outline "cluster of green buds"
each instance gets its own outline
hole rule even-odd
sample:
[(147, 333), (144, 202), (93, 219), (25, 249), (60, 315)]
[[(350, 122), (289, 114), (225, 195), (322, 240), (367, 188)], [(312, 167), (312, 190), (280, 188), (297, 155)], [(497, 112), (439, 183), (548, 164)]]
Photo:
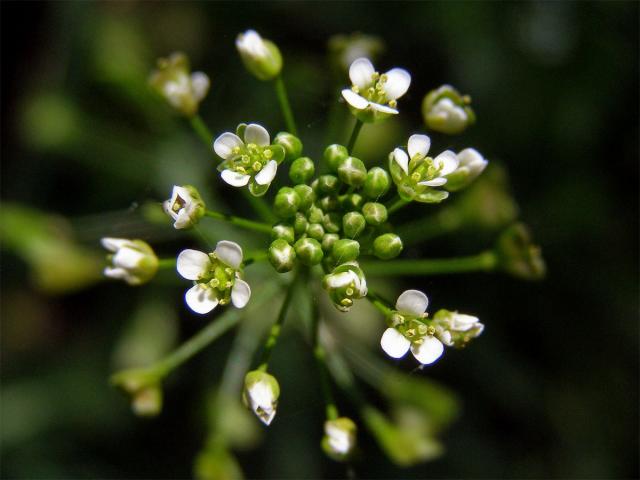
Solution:
[(159, 59), (157, 65), (157, 69), (153, 71), (149, 79), (149, 83), (153, 89), (169, 103), (175, 110), (188, 117), (192, 117), (197, 114), (199, 105), (208, 92), (210, 85), (209, 77), (204, 72), (190, 72), (189, 60), (185, 54), (180, 52), (175, 52), (168, 57)]
[(461, 95), (455, 88), (450, 85), (444, 85), (431, 91), (424, 97), (422, 105), (422, 112), (425, 123), (427, 127), (435, 131), (447, 134), (457, 134), (461, 133), (469, 126), (475, 123), (476, 118), (475, 114), (470, 106), (471, 100), (470, 96), (466, 95)]

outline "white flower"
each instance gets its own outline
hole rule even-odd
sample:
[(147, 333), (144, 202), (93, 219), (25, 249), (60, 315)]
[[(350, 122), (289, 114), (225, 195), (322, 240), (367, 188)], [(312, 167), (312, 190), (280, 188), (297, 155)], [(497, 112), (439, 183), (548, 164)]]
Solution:
[(327, 274), (323, 280), (323, 288), (328, 291), (330, 297), (335, 307), (339, 310), (344, 312), (348, 311), (353, 304), (353, 299), (357, 299), (365, 297), (368, 291), (365, 275), (356, 262), (349, 262), (336, 267), (331, 274)]
[(401, 358), (410, 350), (415, 358), (422, 364), (430, 364), (436, 361), (442, 354), (444, 350), (444, 344), (432, 335), (436, 331), (427, 327), (422, 320), (426, 317), (426, 311), (428, 304), (428, 298), (424, 293), (416, 290), (407, 290), (398, 297), (396, 304), (396, 311), (391, 315), (390, 320), (394, 326), (386, 329), (381, 338), (381, 347), (391, 358)]
[(476, 150), (472, 148), (467, 148), (457, 154), (457, 158), (459, 163), (457, 168), (452, 172), (447, 175), (447, 190), (456, 191), (468, 186), (472, 182), (481, 174), (488, 165), (488, 161)]
[(265, 372), (259, 370), (255, 370), (248, 373), (245, 377), (245, 383), (243, 393), (243, 399), (246, 405), (251, 408), (256, 415), (264, 424), (269, 425), (275, 417), (280, 390), (277, 380), (271, 375)]
[(375, 70), (371, 62), (366, 58), (358, 58), (351, 65), (349, 69), (349, 76), (352, 83), (351, 89), (343, 89), (341, 94), (350, 106), (355, 116), (362, 121), (367, 122), (377, 121), (398, 113), (396, 100), (406, 93), (411, 83), (411, 76), (406, 70), (399, 68), (394, 68), (381, 75)]
[(337, 460), (342, 460), (349, 456), (355, 447), (356, 441), (356, 436), (357, 428), (354, 422), (349, 417), (341, 417), (336, 419), (326, 421), (324, 425), (325, 436), (322, 443), (323, 448), (328, 455)]
[(130, 285), (140, 285), (150, 280), (156, 274), (158, 267), (158, 259), (150, 246), (145, 242), (141, 240), (134, 240), (118, 238), (105, 237), (101, 241), (102, 246), (114, 254), (108, 257), (110, 264), (103, 271), (104, 275), (111, 278), (124, 280)]
[(213, 310), (218, 304), (224, 305), (230, 302), (237, 308), (244, 308), (250, 299), (251, 290), (248, 284), (241, 279), (239, 270), (242, 263), (243, 255), (241, 247), (236, 243), (229, 241), (219, 241), (213, 253), (209, 254), (200, 251), (189, 249), (183, 250), (179, 255), (177, 261), (177, 271), (183, 278), (194, 281), (194, 285), (185, 294), (186, 303), (195, 313), (206, 314)]
[(236, 47), (246, 68), (260, 80), (269, 80), (274, 78), (280, 73), (282, 66), (282, 58), (279, 50), (273, 42), (262, 38), (255, 30), (247, 30), (246, 32), (239, 34), (236, 40)]
[(172, 192), (171, 198), (163, 203), (163, 208), (168, 215), (174, 220), (174, 228), (179, 229), (187, 228), (197, 223), (204, 214), (204, 203), (201, 199), (199, 194), (195, 188), (186, 184), (185, 186), (174, 186)]
[(237, 128), (238, 135), (227, 131), (215, 139), (213, 146), (215, 153), (224, 160), (219, 167), (222, 179), (230, 185), (237, 187), (249, 186), (251, 193), (257, 196), (264, 194), (275, 177), (278, 165), (284, 159), (285, 153), (284, 148), (280, 145), (271, 145), (268, 131), (259, 124), (242, 124)]
[(458, 313), (457, 311), (452, 312), (443, 309), (437, 312), (434, 316), (433, 321), (436, 331), (436, 335), (446, 346), (463, 347), (473, 339), (479, 336), (484, 331), (484, 326), (477, 317), (471, 315)]

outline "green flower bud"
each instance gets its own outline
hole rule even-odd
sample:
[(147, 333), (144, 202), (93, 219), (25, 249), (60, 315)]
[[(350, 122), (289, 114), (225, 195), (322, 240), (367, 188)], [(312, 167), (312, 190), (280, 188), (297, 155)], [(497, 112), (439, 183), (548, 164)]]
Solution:
[(365, 219), (368, 224), (374, 226), (378, 226), (382, 224), (387, 221), (388, 216), (386, 207), (382, 203), (368, 202), (363, 206), (362, 211)]
[(139, 416), (155, 416), (160, 413), (162, 406), (162, 393), (160, 379), (157, 373), (153, 370), (141, 368), (125, 370), (114, 374), (111, 379), (112, 384), (119, 387), (124, 391), (130, 395), (132, 408), (135, 414)]
[(321, 445), (326, 454), (331, 458), (337, 461), (343, 461), (347, 460), (353, 451), (356, 445), (356, 440), (357, 428), (354, 422), (350, 419), (346, 417), (341, 417), (336, 419), (326, 421), (324, 427), (325, 435), (322, 440)]
[(297, 212), (294, 219), (293, 226), (295, 234), (298, 236), (305, 234), (307, 230), (309, 224), (307, 219), (305, 215), (299, 212)]
[(331, 212), (336, 210), (340, 207), (340, 203), (336, 196), (325, 196), (320, 199), (319, 204), (322, 210), (327, 212)]
[(323, 221), (324, 213), (322, 209), (315, 206), (316, 205), (311, 205), (308, 210), (307, 212), (307, 216), (310, 223), (320, 223)]
[(322, 225), (317, 223), (312, 223), (314, 224), (309, 224), (309, 225), (306, 232), (308, 236), (315, 239), (321, 242), (325, 233)]
[(441, 342), (448, 346), (453, 346), (457, 348), (463, 348), (473, 339), (478, 337), (484, 331), (484, 326), (477, 317), (465, 314), (458, 313), (456, 310), (452, 312), (441, 308), (433, 317), (433, 324), (437, 330), (435, 334)]
[(499, 267), (504, 271), (522, 279), (531, 280), (538, 280), (544, 277), (546, 270), (546, 266), (539, 246), (533, 244), (529, 230), (524, 224), (516, 223), (504, 231), (499, 237), (495, 249), (496, 254)]
[(322, 175), (317, 179), (318, 181), (316, 188), (313, 189), (317, 191), (317, 193), (326, 195), (337, 194), (340, 187), (340, 182), (336, 176), (332, 175)]
[(360, 195), (356, 193), (344, 195), (340, 198), (340, 202), (343, 209), (348, 211), (353, 210), (360, 210), (364, 202), (364, 198)]
[(321, 262), (324, 255), (320, 244), (315, 238), (302, 238), (297, 241), (294, 246), (298, 259), (304, 264), (310, 266), (315, 265)]
[(340, 239), (339, 235), (334, 233), (325, 233), (322, 239), (321, 245), (324, 252), (331, 252), (332, 250), (333, 245)]
[(343, 216), (342, 221), (344, 235), (349, 238), (357, 238), (364, 229), (366, 225), (366, 221), (364, 217), (361, 213), (357, 212), (348, 212)]
[(282, 218), (288, 218), (293, 216), (297, 212), (301, 202), (301, 200), (297, 193), (292, 188), (286, 187), (282, 187), (275, 196), (274, 205), (274, 210), (276, 214)]
[(300, 139), (296, 136), (288, 132), (279, 132), (274, 139), (273, 144), (279, 145), (283, 147), (285, 151), (285, 155), (284, 160), (288, 162), (292, 161), (298, 158), (301, 154), (303, 149), (303, 145)]
[(386, 194), (390, 186), (390, 176), (385, 169), (378, 167), (373, 167), (368, 172), (363, 187), (364, 194), (368, 197), (376, 200)]
[(251, 408), (256, 415), (264, 424), (269, 425), (275, 416), (280, 390), (279, 385), (275, 377), (261, 370), (256, 370), (246, 373), (244, 385), (243, 396), (243, 400), (246, 406)]
[(279, 238), (272, 242), (268, 251), (268, 257), (271, 264), (277, 272), (282, 273), (290, 271), (295, 265), (296, 254), (294, 249), (284, 238)]
[(437, 89), (433, 90), (426, 95), (422, 104), (422, 112), (425, 123), (432, 130), (447, 134), (458, 134), (464, 131), (467, 127), (475, 122), (475, 115), (470, 106), (471, 100), (469, 96), (462, 96), (456, 89), (449, 85), (443, 85)]
[(332, 250), (332, 254), (336, 262), (342, 264), (340, 263), (350, 262), (355, 260), (359, 257), (360, 251), (360, 245), (357, 241), (349, 239), (339, 239), (333, 243)]
[(294, 229), (292, 226), (283, 224), (277, 224), (272, 227), (271, 236), (271, 240), (283, 239), (290, 243), (294, 243), (295, 237)]
[(386, 260), (394, 258), (400, 254), (403, 249), (403, 245), (402, 241), (398, 235), (391, 233), (387, 233), (377, 237), (374, 241), (373, 246), (374, 255), (381, 259)]
[(337, 233), (340, 231), (341, 227), (340, 228), (341, 220), (340, 215), (334, 212), (330, 212), (332, 213), (325, 214), (323, 220), (323, 225), (326, 231), (330, 233)]
[(349, 156), (349, 152), (345, 146), (337, 144), (333, 144), (326, 147), (324, 152), (323, 157), (325, 161), (329, 167), (332, 172), (337, 172), (338, 166), (340, 162)]
[(349, 156), (341, 161), (338, 166), (337, 171), (339, 178), (348, 185), (357, 187), (362, 185), (364, 183), (367, 176), (367, 171), (363, 162), (357, 158)]
[(300, 157), (293, 161), (290, 168), (289, 172), (289, 176), (292, 182), (296, 184), (301, 184), (306, 183), (314, 176), (315, 172), (315, 166), (313, 160), (308, 157)]
[(276, 45), (270, 41), (262, 38), (258, 33), (252, 30), (239, 34), (236, 40), (236, 46), (243, 62), (248, 71), (260, 80), (270, 80), (276, 77), (281, 71), (283, 62), (280, 52)]
[(315, 194), (310, 186), (302, 184), (303, 185), (296, 185), (293, 190), (297, 193), (300, 198), (300, 203), (299, 208), (301, 211), (305, 211), (311, 207), (316, 198)]

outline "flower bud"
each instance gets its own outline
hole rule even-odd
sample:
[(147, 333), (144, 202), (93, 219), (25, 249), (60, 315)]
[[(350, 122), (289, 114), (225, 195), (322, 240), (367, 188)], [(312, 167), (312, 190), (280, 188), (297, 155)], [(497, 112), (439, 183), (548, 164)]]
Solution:
[(400, 254), (403, 249), (403, 245), (402, 241), (398, 235), (391, 233), (387, 233), (377, 237), (374, 241), (373, 246), (373, 254), (380, 259), (387, 260), (394, 258)]
[(460, 163), (456, 170), (446, 176), (447, 182), (443, 187), (449, 191), (457, 191), (466, 187), (474, 181), (485, 169), (488, 163), (479, 152), (472, 148), (466, 148), (456, 155)]
[(314, 176), (315, 172), (315, 166), (313, 161), (308, 157), (300, 157), (293, 161), (290, 168), (289, 172), (289, 176), (292, 182), (296, 184), (302, 184), (306, 183)]
[(338, 165), (337, 172), (340, 179), (341, 180), (348, 185), (357, 187), (362, 185), (365, 181), (367, 175), (367, 171), (365, 165), (360, 159), (350, 156), (342, 160)]
[(151, 247), (145, 241), (105, 237), (101, 241), (104, 248), (115, 254), (108, 256), (109, 265), (104, 270), (104, 275), (111, 278), (122, 279), (130, 285), (135, 286), (148, 282), (156, 274), (158, 267), (158, 259)]
[(325, 161), (329, 167), (331, 171), (336, 172), (341, 161), (348, 157), (349, 153), (346, 147), (342, 145), (337, 144), (333, 144), (326, 147), (324, 152), (323, 157)]
[(337, 309), (343, 312), (347, 312), (353, 304), (353, 300), (361, 298), (367, 295), (367, 286), (364, 274), (356, 262), (341, 264), (333, 270), (331, 274), (325, 275), (323, 282), (323, 287), (328, 293), (330, 298)]
[(362, 212), (367, 223), (373, 226), (378, 226), (382, 224), (387, 221), (388, 215), (386, 207), (382, 203), (368, 202), (362, 208)]
[(332, 175), (321, 175), (317, 180), (317, 185), (316, 183), (314, 189), (317, 193), (326, 195), (337, 194), (340, 187), (340, 182), (336, 176)]
[(325, 233), (322, 225), (317, 223), (312, 223), (314, 224), (309, 224), (309, 225), (306, 232), (308, 236), (315, 239), (321, 242)]
[(458, 313), (457, 311), (452, 312), (444, 309), (437, 311), (433, 318), (433, 322), (436, 328), (436, 335), (446, 346), (453, 346), (457, 348), (463, 348), (473, 339), (479, 336), (484, 331), (484, 326), (477, 317), (465, 314)]
[(236, 40), (236, 46), (243, 62), (248, 71), (260, 80), (270, 80), (278, 76), (282, 68), (282, 57), (279, 50), (275, 44), (268, 40), (264, 39), (256, 32), (251, 29), (246, 32), (239, 34)]
[(323, 221), (324, 213), (321, 208), (318, 207), (314, 205), (311, 205), (307, 211), (307, 215), (309, 222), (314, 223), (322, 223)]
[(353, 261), (357, 259), (360, 253), (360, 245), (357, 241), (349, 239), (339, 239), (333, 243), (332, 250), (332, 255), (336, 262), (340, 264)]
[(283, 239), (289, 243), (293, 243), (295, 239), (294, 229), (292, 226), (283, 224), (277, 224), (272, 227), (271, 236), (271, 240)]
[(142, 389), (134, 394), (132, 398), (132, 407), (133, 411), (137, 416), (148, 417), (158, 416), (162, 409), (163, 398), (162, 389), (158, 386), (151, 386)]
[(163, 209), (174, 221), (174, 228), (179, 229), (185, 229), (197, 224), (204, 215), (205, 211), (205, 205), (201, 198), (199, 193), (196, 188), (190, 185), (173, 186), (172, 195), (170, 199), (163, 202)]
[(328, 212), (332, 212), (339, 209), (340, 203), (337, 197), (332, 195), (331, 196), (327, 195), (320, 199), (319, 204), (322, 210)]
[(274, 139), (273, 144), (282, 146), (285, 151), (285, 155), (284, 160), (288, 162), (292, 161), (298, 158), (301, 154), (303, 149), (303, 145), (300, 139), (296, 136), (288, 132), (279, 132)]
[(336, 242), (340, 239), (339, 235), (334, 233), (325, 233), (322, 239), (321, 245), (323, 250), (325, 253), (333, 251), (332, 250), (332, 248)]
[(354, 450), (356, 443), (357, 428), (355, 424), (350, 418), (345, 417), (341, 417), (336, 419), (326, 421), (324, 425), (325, 436), (323, 437), (321, 445), (326, 454), (331, 458), (337, 461), (343, 461), (347, 459)]
[(360, 210), (364, 202), (364, 198), (360, 195), (356, 193), (348, 194), (340, 197), (340, 202), (343, 209), (348, 211), (355, 210)]
[(162, 408), (162, 392), (159, 375), (154, 371), (150, 369), (132, 369), (119, 372), (113, 375), (111, 379), (112, 384), (119, 387), (131, 397), (131, 405), (135, 415), (148, 417), (158, 415)]
[(379, 167), (373, 167), (368, 172), (363, 187), (364, 194), (368, 197), (376, 200), (386, 194), (390, 186), (391, 181), (387, 171)]
[(298, 210), (300, 203), (300, 198), (296, 192), (291, 188), (287, 187), (282, 187), (275, 196), (274, 205), (274, 210), (277, 215), (282, 218), (288, 218), (293, 216)]
[(308, 238), (300, 238), (295, 244), (295, 249), (298, 259), (304, 264), (310, 266), (315, 265), (321, 262), (324, 255), (320, 243), (315, 239), (306, 237)]
[(344, 235), (349, 238), (357, 238), (364, 229), (366, 225), (366, 221), (364, 217), (361, 213), (357, 212), (348, 212), (343, 216), (342, 221)]
[(294, 186), (294, 190), (300, 198), (300, 203), (299, 208), (301, 211), (305, 211), (310, 208), (315, 200), (315, 194), (310, 186), (302, 184)]
[(324, 215), (323, 220), (323, 225), (326, 231), (330, 233), (338, 233), (340, 230), (340, 215), (334, 212), (329, 213)]
[(298, 236), (305, 234), (307, 230), (309, 223), (305, 215), (299, 212), (297, 212), (294, 219), (293, 223), (294, 233)]
[(439, 88), (431, 91), (425, 97), (422, 104), (422, 113), (425, 122), (430, 129), (447, 134), (458, 134), (465, 130), (469, 125), (475, 123), (475, 114), (469, 105), (471, 101), (470, 97), (461, 95), (456, 89), (449, 85), (444, 85)]
[(531, 239), (530, 232), (524, 224), (516, 223), (504, 231), (499, 237), (495, 249), (499, 266), (504, 271), (522, 279), (531, 280), (538, 280), (544, 277), (546, 270), (544, 259), (542, 257), (540, 247), (533, 244)]
[(264, 424), (269, 425), (272, 421), (275, 415), (280, 391), (279, 385), (275, 377), (265, 372), (259, 370), (255, 370), (247, 373), (244, 384), (243, 397), (244, 402), (256, 415)]
[(295, 265), (296, 254), (294, 249), (284, 238), (279, 238), (272, 242), (269, 248), (268, 257), (271, 264), (277, 272), (282, 273), (292, 270)]

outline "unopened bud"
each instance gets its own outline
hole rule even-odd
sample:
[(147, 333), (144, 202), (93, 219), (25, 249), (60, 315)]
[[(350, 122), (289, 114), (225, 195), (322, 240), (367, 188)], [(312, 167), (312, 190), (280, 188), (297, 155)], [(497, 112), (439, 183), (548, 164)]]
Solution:
[(356, 444), (356, 440), (357, 428), (354, 422), (350, 419), (346, 417), (341, 417), (336, 419), (326, 421), (324, 427), (325, 434), (321, 444), (324, 451), (329, 457), (337, 461), (342, 461), (347, 460), (354, 449)]
[(366, 226), (366, 222), (365, 218), (361, 213), (357, 212), (349, 212), (344, 215), (342, 220), (343, 228), (344, 235), (349, 238), (355, 238), (359, 236)]
[(309, 225), (306, 232), (308, 236), (317, 240), (321, 242), (325, 233), (322, 225), (318, 223), (312, 223), (314, 224), (309, 224)]
[(337, 144), (333, 144), (326, 147), (323, 156), (325, 161), (329, 167), (331, 171), (336, 172), (341, 161), (348, 157), (349, 153), (346, 147), (342, 145)]
[(261, 37), (258, 33), (252, 30), (239, 34), (236, 40), (236, 46), (240, 54), (242, 60), (247, 70), (260, 80), (270, 80), (276, 77), (280, 72), (282, 68), (282, 57), (278, 48), (274, 43)]
[(340, 202), (343, 209), (348, 211), (355, 210), (360, 210), (364, 202), (364, 198), (360, 195), (356, 193), (350, 193), (352, 194), (347, 194), (340, 197)]
[(315, 265), (321, 262), (324, 255), (320, 243), (315, 239), (307, 237), (308, 238), (302, 238), (297, 241), (294, 246), (298, 259), (304, 264), (310, 266)]
[(264, 424), (269, 425), (272, 421), (275, 415), (280, 392), (280, 388), (276, 378), (269, 374), (260, 370), (255, 370), (247, 373), (244, 384), (243, 397), (244, 402), (256, 415)]
[(271, 264), (277, 272), (282, 273), (290, 271), (295, 265), (296, 254), (294, 249), (285, 239), (281, 238), (272, 242), (269, 248), (268, 257)]
[(323, 250), (325, 253), (333, 251), (332, 250), (332, 248), (335, 243), (340, 239), (339, 235), (334, 233), (325, 233), (322, 239), (321, 245)]
[(459, 164), (456, 170), (446, 176), (447, 182), (443, 187), (449, 191), (457, 191), (466, 187), (474, 181), (485, 169), (488, 163), (479, 152), (472, 148), (467, 148), (458, 153), (457, 157)]
[(368, 172), (363, 187), (364, 194), (368, 197), (376, 200), (386, 194), (390, 186), (391, 181), (387, 171), (379, 167), (373, 167)]
[(339, 239), (333, 243), (332, 250), (332, 254), (335, 260), (339, 264), (356, 260), (359, 256), (360, 252), (360, 245), (357, 241), (349, 239)]
[(334, 212), (329, 213), (324, 215), (323, 220), (323, 225), (326, 231), (330, 233), (339, 233), (340, 229), (341, 220), (340, 215)]
[(279, 145), (283, 147), (285, 151), (285, 156), (284, 160), (288, 162), (292, 161), (298, 158), (301, 154), (303, 149), (303, 145), (300, 139), (296, 136), (288, 132), (279, 132), (274, 139), (273, 144)]
[(271, 240), (283, 239), (289, 243), (293, 243), (295, 238), (294, 229), (291, 225), (277, 224), (272, 227), (271, 236)]
[(362, 211), (365, 219), (368, 224), (374, 226), (378, 226), (382, 224), (387, 221), (388, 214), (385, 206), (380, 203), (368, 202), (363, 206)]
[(400, 254), (403, 249), (403, 245), (402, 241), (398, 235), (391, 233), (387, 233), (377, 237), (374, 241), (373, 246), (374, 255), (380, 259), (387, 260), (394, 258)]
[(464, 131), (467, 127), (475, 122), (475, 115), (470, 106), (470, 98), (467, 96), (462, 96), (456, 89), (449, 85), (444, 85), (439, 88), (431, 91), (425, 97), (422, 104), (422, 113), (425, 122), (430, 129), (443, 133), (450, 134), (458, 134)]
[(316, 198), (315, 194), (310, 186), (302, 184), (294, 186), (294, 190), (298, 195), (300, 199), (299, 209), (302, 211), (305, 211), (311, 207)]
[(282, 218), (288, 218), (293, 216), (298, 210), (300, 203), (300, 198), (296, 192), (291, 188), (287, 187), (282, 187), (275, 196), (274, 205), (274, 210), (277, 215)]
[(297, 236), (300, 236), (306, 233), (309, 223), (305, 215), (300, 212), (297, 212), (294, 217), (293, 224), (294, 231)]
[(289, 176), (292, 182), (296, 184), (302, 184), (306, 183), (314, 176), (315, 172), (315, 167), (314, 163), (312, 159), (308, 157), (299, 157), (292, 162), (289, 172)]
[(334, 194), (338, 193), (340, 186), (340, 182), (336, 176), (332, 175), (322, 175), (317, 179), (317, 183), (314, 188), (319, 194), (328, 195)]
[(363, 162), (357, 158), (349, 156), (342, 160), (338, 165), (337, 172), (340, 179), (341, 180), (348, 185), (357, 187), (362, 185), (364, 183), (367, 176), (367, 171)]

